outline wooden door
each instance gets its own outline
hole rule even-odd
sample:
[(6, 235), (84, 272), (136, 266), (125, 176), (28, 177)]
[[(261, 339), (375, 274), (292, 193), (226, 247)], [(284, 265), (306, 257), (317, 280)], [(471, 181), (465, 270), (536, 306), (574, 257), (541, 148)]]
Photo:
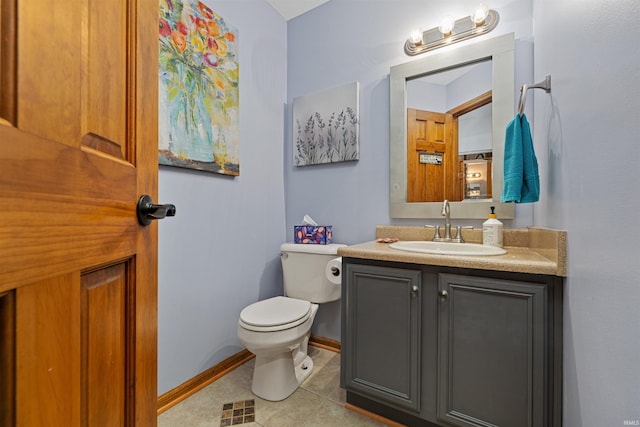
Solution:
[(35, 426), (151, 426), (156, 424), (157, 270), (157, 225), (139, 226), (136, 217), (136, 201), (142, 193), (157, 198), (157, 0), (71, 0), (57, 3), (46, 0), (0, 0), (0, 203), (0, 377), (0, 425)]
[(425, 111), (408, 108), (407, 113), (407, 202), (441, 202), (446, 199), (456, 200), (458, 175), (457, 140), (454, 136), (453, 119), (452, 114)]

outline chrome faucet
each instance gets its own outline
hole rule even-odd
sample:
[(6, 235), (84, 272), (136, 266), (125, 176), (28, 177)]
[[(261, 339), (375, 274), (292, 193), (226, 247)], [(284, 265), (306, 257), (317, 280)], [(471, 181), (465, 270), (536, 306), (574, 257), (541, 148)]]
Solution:
[(448, 200), (444, 200), (442, 206), (441, 212), (441, 216), (445, 216), (445, 227), (444, 236), (440, 236), (440, 226), (427, 225), (424, 227), (435, 228), (434, 236), (432, 241), (437, 242), (443, 242), (466, 243), (462, 237), (462, 229), (473, 229), (473, 226), (457, 226), (456, 228), (455, 239), (452, 235), (451, 229), (450, 210), (450, 204)]
[(449, 200), (445, 199), (442, 206), (441, 215), (445, 217), (445, 235), (440, 239), (443, 241), (451, 241), (451, 230), (450, 211), (450, 207)]
[(441, 236), (440, 231), (441, 226), (425, 226), (427, 227), (431, 227), (435, 228), (434, 238), (431, 240), (439, 242), (449, 242), (453, 240), (451, 236), (450, 206), (449, 202), (448, 200), (444, 200), (441, 211), (441, 215), (445, 217), (445, 231), (444, 236)]

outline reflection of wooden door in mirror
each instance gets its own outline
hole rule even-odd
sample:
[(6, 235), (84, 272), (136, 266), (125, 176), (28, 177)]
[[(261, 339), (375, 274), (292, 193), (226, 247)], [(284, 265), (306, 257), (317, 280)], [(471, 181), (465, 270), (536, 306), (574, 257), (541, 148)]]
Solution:
[(440, 202), (446, 199), (456, 201), (460, 201), (457, 152), (457, 139), (454, 134), (453, 118), (451, 114), (424, 111), (413, 109), (407, 109), (407, 202)]

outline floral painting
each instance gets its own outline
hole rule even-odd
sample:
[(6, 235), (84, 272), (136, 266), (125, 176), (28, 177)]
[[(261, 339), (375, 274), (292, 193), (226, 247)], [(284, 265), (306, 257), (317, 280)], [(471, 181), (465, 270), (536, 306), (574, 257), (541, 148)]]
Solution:
[(239, 175), (239, 88), (238, 31), (202, 2), (191, 0), (160, 0), (159, 39), (159, 164), (195, 169), (234, 176)]
[(353, 83), (334, 88), (318, 93), (296, 98), (293, 103), (293, 158), (295, 166), (300, 166), (359, 160), (359, 82)]

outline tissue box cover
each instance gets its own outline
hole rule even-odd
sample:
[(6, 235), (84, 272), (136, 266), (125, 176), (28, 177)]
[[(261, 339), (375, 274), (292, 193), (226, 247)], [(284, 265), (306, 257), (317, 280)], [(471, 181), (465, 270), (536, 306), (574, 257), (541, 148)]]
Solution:
[(294, 243), (303, 244), (328, 244), (332, 243), (332, 226), (324, 226), (320, 225), (316, 226), (308, 225), (294, 225)]

